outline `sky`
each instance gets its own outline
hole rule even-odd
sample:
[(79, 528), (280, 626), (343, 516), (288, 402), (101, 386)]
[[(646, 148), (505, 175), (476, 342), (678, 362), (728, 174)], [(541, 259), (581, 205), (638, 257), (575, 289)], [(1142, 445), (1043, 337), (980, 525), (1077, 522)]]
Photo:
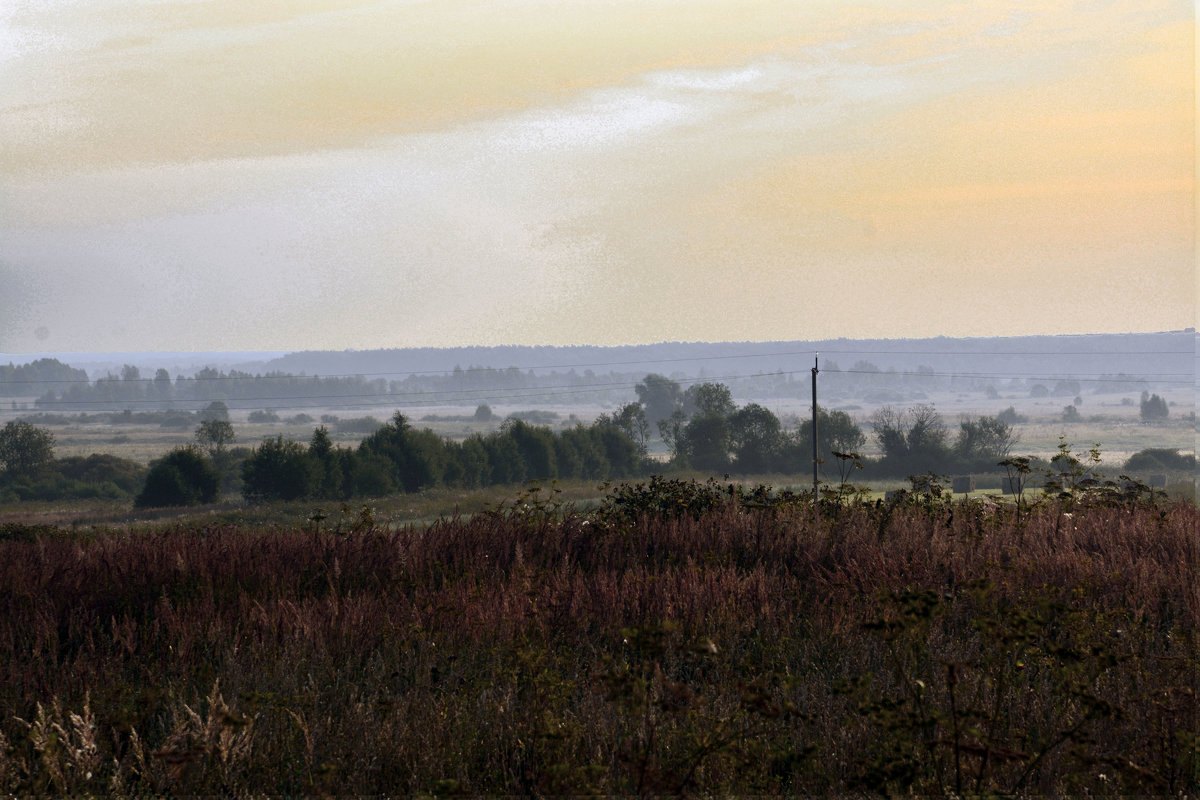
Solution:
[(1196, 325), (1196, 7), (1187, 0), (860, 0), (261, 0), (6, 0), (0, 7), (0, 353), (344, 349), (507, 344), (581, 344), (1043, 334), (1175, 330)]

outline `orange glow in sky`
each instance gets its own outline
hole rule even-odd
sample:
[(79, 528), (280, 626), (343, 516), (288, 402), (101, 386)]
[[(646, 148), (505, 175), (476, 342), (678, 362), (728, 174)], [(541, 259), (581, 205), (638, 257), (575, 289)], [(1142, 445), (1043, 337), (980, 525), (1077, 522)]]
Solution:
[(681, 340), (756, 340), (1169, 330), (1195, 325), (1198, 302), (1195, 241), (1195, 12), (1180, 0), (1013, 2), (618, 0), (612, 2), (409, 0), (248, 3), (243, 0), (15, 0), (0, 10), (0, 352), (356, 348), (478, 344), (610, 344)]

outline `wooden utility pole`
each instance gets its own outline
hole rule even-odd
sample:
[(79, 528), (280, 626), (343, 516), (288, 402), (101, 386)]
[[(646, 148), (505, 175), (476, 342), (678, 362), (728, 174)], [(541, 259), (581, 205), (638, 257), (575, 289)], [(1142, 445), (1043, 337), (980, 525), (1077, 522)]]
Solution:
[(818, 416), (817, 393), (817, 379), (819, 359), (819, 353), (815, 353), (814, 358), (814, 365), (812, 369), (812, 419), (813, 483), (813, 496), (814, 508), (819, 498), (818, 457)]

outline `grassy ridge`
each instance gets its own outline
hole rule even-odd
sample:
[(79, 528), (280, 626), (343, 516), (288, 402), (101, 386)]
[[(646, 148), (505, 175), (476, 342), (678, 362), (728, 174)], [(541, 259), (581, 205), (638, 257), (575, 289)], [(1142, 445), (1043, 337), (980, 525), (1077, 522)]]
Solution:
[(1013, 508), (941, 503), (831, 507), (818, 519), (806, 503), (709, 498), (704, 504), (621, 504), (580, 514), (530, 494), (497, 512), (441, 521), (424, 530), (383, 531), (368, 517), (338, 534), (284, 527), (223, 525), (68, 536), (10, 526), (0, 536), (0, 717), (0, 792), (240, 794), (391, 793), (843, 793), (847, 792), (1176, 794), (1200, 789), (1195, 683), (1200, 613), (1196, 506), (1063, 508), (1045, 503), (1018, 520)]

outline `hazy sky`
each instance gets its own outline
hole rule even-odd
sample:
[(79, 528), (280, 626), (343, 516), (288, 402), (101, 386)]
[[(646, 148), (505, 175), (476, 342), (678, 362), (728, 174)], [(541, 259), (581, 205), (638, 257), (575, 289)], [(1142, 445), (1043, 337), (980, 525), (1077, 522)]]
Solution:
[(0, 352), (358, 348), (477, 344), (572, 344), (1165, 330), (1194, 326), (1198, 301), (1195, 241), (1195, 7), (1187, 0), (773, 2), (769, 0), (5, 0), (0, 5)]

